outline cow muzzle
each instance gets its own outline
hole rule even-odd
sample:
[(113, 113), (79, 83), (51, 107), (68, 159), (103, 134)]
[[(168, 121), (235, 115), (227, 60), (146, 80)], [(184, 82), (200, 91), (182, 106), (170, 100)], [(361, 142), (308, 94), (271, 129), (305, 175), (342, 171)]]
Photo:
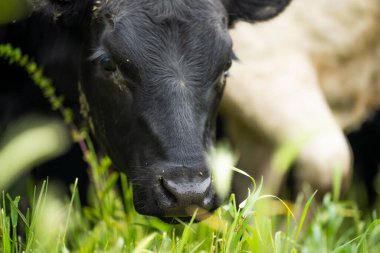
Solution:
[[(212, 180), (209, 172), (206, 167), (200, 168), (178, 167), (168, 167), (164, 169), (158, 169), (150, 187), (153, 201), (154, 201), (155, 210), (153, 215), (158, 217), (167, 222), (175, 222), (172, 218), (179, 218), (184, 221), (189, 221), (192, 216), (196, 213), (196, 220), (201, 220), (207, 218), (211, 213), (218, 206), (215, 192), (212, 186)], [(137, 207), (135, 208), (142, 214), (150, 214)], [(153, 211), (151, 206), (149, 211)]]

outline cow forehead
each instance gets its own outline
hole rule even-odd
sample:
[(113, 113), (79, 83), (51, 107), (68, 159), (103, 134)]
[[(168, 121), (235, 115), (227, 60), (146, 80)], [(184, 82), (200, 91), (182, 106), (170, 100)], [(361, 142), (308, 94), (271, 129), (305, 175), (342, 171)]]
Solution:
[[(115, 17), (111, 26), (107, 26), (103, 33), (101, 44), (113, 55), (140, 59), (145, 57), (148, 52), (150, 56), (162, 54), (171, 57), (173, 52), (180, 53), (179, 57), (185, 57), (184, 52), (194, 55), (198, 54), (206, 54), (210, 57), (221, 55), (228, 54), (231, 48), (232, 43), (228, 34), (227, 25), (223, 21), (222, 15), (216, 11), (212, 14), (200, 9), (187, 9), (182, 6), (176, 7), (185, 9), (184, 11), (172, 10), (157, 14), (151, 5), (147, 12), (146, 8), (140, 7), (131, 8), (122, 15)], [(167, 54), (168, 50), (172, 53)]]
[(146, 70), (157, 77), (164, 72), (167, 74), (172, 72), (176, 76), (186, 78), (190, 75), (198, 74), (198, 77), (191, 79), (207, 78), (207, 76), (213, 76), (215, 71), (220, 68), (220, 64), (225, 64), (232, 52), (232, 43), (227, 32), (219, 33), (214, 29), (194, 26), (194, 25), (183, 27), (175, 22), (171, 25), (148, 25), (144, 27), (139, 26), (139, 28), (123, 25), (106, 35), (102, 44), (111, 55), (120, 62), (132, 61), (132, 63), (137, 64), (141, 75)]
[[(221, 44), (227, 49), (232, 45), (227, 31), (227, 27), (223, 27), (222, 22), (199, 22), (199, 20), (185, 20), (173, 17), (161, 19), (157, 22), (144, 15), (135, 14), (127, 16), (120, 20), (114, 25), (112, 29), (107, 29), (103, 35), (103, 42), (109, 46), (117, 48), (122, 45), (126, 44), (137, 49), (159, 49), (160, 46), (167, 48), (167, 43), (174, 42), (180, 44), (182, 48), (187, 50), (190, 46), (198, 50), (204, 49), (213, 50), (212, 45)], [(218, 48), (219, 51), (225, 48)]]
[(137, 12), (142, 11), (149, 13), (150, 16), (154, 16), (158, 17), (163, 16), (168, 16), (187, 17), (192, 16), (200, 18), (205, 17), (209, 17), (215, 15), (226, 15), (225, 11), (222, 4), (220, 0), (154, 0), (156, 1), (148, 0), (130, 0), (126, 1), (120, 0), (108, 0), (102, 2), (104, 3), (103, 10), (109, 12), (116, 16), (123, 16), (123, 15)]
[(110, 0), (108, 1), (103, 1), (107, 4), (102, 8), (102, 13), (103, 21), (110, 21), (111, 25), (112, 31), (118, 33), (117, 36), (126, 35), (125, 32), (128, 32), (131, 39), (138, 38), (139, 35), (144, 38), (154, 34), (158, 34), (162, 36), (166, 36), (165, 32), (170, 32), (176, 29), (169, 24), (173, 24), (182, 25), (177, 34), (186, 33), (193, 33), (194, 36), (199, 36), (201, 32), (215, 34), (222, 34), (227, 31), (226, 16), (225, 9), (219, 0), (157, 0), (153, 1), (149, 0), (130, 0), (126, 1), (116, 0)]
[[(224, 11), (216, 2), (205, 0), (194, 1), (178, 0), (136, 1), (130, 0), (125, 2), (123, 8), (119, 6), (118, 11), (110, 25), (106, 26), (99, 45), (100, 52), (107, 52), (122, 63), (129, 60), (138, 66), (141, 75), (149, 69), (149, 75), (154, 75), (156, 79), (162, 73), (172, 73), (181, 80), (208, 78), (217, 75), (221, 64), (225, 64), (231, 53), (232, 43), (223, 19)], [(198, 77), (189, 77), (195, 74)]]
[(130, 0), (126, 1), (116, 0), (108, 0), (106, 5), (101, 8), (101, 17), (106, 20), (108, 19), (113, 25), (117, 25), (119, 23), (127, 23), (131, 26), (138, 26), (149, 25), (153, 28), (153, 24), (158, 24), (173, 21), (181, 22), (184, 24), (198, 24), (204, 27), (208, 27), (216, 29), (223, 29), (226, 27), (227, 17), (225, 9), (219, 0), (157, 0), (153, 1), (149, 0)]

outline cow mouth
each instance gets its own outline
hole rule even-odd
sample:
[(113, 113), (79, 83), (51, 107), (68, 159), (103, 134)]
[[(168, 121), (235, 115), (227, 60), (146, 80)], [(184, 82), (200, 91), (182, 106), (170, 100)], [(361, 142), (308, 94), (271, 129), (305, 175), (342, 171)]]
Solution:
[[(219, 207), (220, 203), (216, 201), (217, 197), (214, 195), (212, 202), (213, 203), (211, 207), (206, 209), (206, 208), (195, 204), (183, 205), (178, 205), (178, 203), (174, 202), (173, 206), (169, 207), (163, 206), (157, 202), (159, 197), (154, 195), (154, 193), (150, 193), (150, 197), (154, 196), (156, 197), (150, 200), (154, 202), (150, 205), (141, 205), (142, 200), (149, 198), (148, 195), (144, 195), (145, 197), (140, 198), (136, 201), (134, 201), (134, 205), (135, 209), (139, 214), (156, 217), (165, 222), (171, 224), (177, 224), (182, 222), (189, 223), (193, 219), (195, 223), (199, 222), (206, 219), (212, 215), (215, 210)], [(161, 196), (161, 201), (166, 199), (166, 196)], [(134, 196), (134, 200), (137, 198)]]
[(159, 219), (166, 223), (171, 224), (188, 223), (192, 222), (193, 223), (197, 223), (202, 221), (208, 218), (212, 215), (213, 211), (209, 211), (202, 209), (198, 209), (198, 208), (194, 211), (194, 215), (192, 216), (181, 216), (175, 217), (177, 216), (170, 217), (172, 216), (159, 217)]
[[(164, 222), (168, 224), (177, 225), (175, 224), (186, 223), (190, 223), (192, 218), (193, 217), (160, 217), (159, 219)], [(198, 220), (194, 220), (194, 223), (198, 223), (199, 222)]]

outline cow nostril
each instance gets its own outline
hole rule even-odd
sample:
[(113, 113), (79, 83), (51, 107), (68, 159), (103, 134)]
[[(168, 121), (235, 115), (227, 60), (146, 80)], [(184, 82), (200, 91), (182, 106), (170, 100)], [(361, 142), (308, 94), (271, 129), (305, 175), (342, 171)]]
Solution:
[(164, 198), (160, 200), (161, 203), (165, 203), (164, 206), (170, 207), (176, 205), (177, 203), (177, 199), (175, 195), (165, 186), (164, 179), (161, 175), (159, 178), (159, 182), (160, 190), (161, 190), (163, 194), (162, 198)]
[(197, 205), (207, 205), (210, 201), (208, 197), (212, 192), (210, 190), (211, 184), (211, 180), (209, 177), (203, 178), (203, 176), (198, 180), (194, 180), (184, 181), (180, 179), (175, 180), (171, 180), (167, 178), (160, 178), (160, 184), (165, 194), (172, 199), (172, 202), (180, 206)]
[(160, 212), (167, 217), (187, 217), (192, 216), (195, 210), (201, 211), (208, 214), (211, 209), (212, 211), (216, 203), (215, 193), (212, 187), (211, 178), (207, 170), (205, 169), (195, 169), (179, 167), (175, 167), (173, 168), (167, 168), (163, 170), (157, 175), (154, 193), (155, 201)]

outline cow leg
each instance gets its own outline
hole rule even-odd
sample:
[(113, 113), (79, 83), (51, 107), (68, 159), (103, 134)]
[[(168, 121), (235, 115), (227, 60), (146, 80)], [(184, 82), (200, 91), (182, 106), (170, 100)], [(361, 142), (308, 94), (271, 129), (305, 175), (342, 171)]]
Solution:
[(304, 181), (311, 185), (313, 189), (317, 190), (322, 194), (332, 190), (334, 177), (338, 177), (342, 181), (341, 188), (345, 191), (348, 187), (351, 176), (351, 166), (352, 161), (350, 148), (342, 132), (337, 130), (335, 131), (325, 131), (320, 133), (309, 141), (301, 148), (300, 153), (296, 162), (295, 173), (299, 188)]

